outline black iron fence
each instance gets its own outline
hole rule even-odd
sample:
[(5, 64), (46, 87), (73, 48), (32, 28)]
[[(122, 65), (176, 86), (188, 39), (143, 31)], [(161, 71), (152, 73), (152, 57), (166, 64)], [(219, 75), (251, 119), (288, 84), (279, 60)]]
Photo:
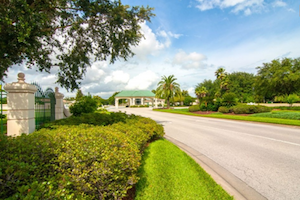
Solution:
[(47, 88), (45, 92), (42, 89), (37, 83), (31, 83), (36, 86), (38, 90), (36, 91), (35, 96), (35, 119), (36, 129), (39, 129), (43, 124), (47, 122), (54, 121), (55, 119), (55, 103), (56, 105), (55, 93), (51, 88)]

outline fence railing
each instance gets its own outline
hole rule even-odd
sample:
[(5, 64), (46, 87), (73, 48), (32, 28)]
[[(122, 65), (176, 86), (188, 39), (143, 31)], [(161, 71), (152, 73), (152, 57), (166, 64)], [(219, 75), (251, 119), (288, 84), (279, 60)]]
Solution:
[(37, 87), (37, 90), (35, 94), (35, 119), (36, 129), (39, 129), (43, 124), (47, 122), (54, 121), (55, 119), (55, 103), (56, 105), (55, 93), (51, 88), (47, 88), (45, 92), (42, 89), (37, 83), (31, 83)]

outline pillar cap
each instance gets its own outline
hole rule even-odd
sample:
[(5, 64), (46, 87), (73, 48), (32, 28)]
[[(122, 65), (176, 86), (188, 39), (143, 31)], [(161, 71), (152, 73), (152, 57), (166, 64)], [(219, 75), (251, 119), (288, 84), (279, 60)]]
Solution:
[(25, 82), (25, 74), (23, 73), (18, 73), (18, 82), (8, 83), (4, 86), (4, 89), (9, 93), (35, 93), (37, 90), (36, 86), (29, 84)]
[(55, 98), (58, 99), (63, 99), (64, 95), (63, 94), (59, 92), (59, 88), (57, 87), (55, 87)]

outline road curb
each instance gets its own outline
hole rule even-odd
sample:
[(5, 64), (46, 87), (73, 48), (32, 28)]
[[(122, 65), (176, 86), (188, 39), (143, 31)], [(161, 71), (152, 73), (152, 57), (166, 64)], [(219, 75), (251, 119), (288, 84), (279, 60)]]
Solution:
[(209, 175), (215, 180), (217, 184), (221, 185), (223, 189), (231, 195), (237, 200), (266, 200), (266, 198), (259, 193), (227, 170), (219, 165), (209, 158), (199, 152), (175, 139), (165, 135), (164, 137), (171, 142), (177, 146), (195, 160)]

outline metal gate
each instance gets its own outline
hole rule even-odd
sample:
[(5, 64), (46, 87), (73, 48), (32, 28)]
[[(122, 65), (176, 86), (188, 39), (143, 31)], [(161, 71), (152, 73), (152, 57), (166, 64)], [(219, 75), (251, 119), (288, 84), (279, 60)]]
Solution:
[(6, 134), (7, 132), (7, 126), (6, 111), (4, 112), (3, 108), (3, 104), (7, 104), (7, 94), (2, 88), (2, 82), (0, 82), (0, 102), (1, 106), (0, 111), (0, 133), (2, 134)]
[(55, 103), (56, 105), (55, 93), (51, 88), (47, 88), (45, 92), (42, 89), (37, 83), (31, 83), (37, 87), (37, 90), (35, 94), (35, 119), (36, 129), (42, 128), (41, 127), (42, 125), (47, 122), (54, 121), (55, 119)]

